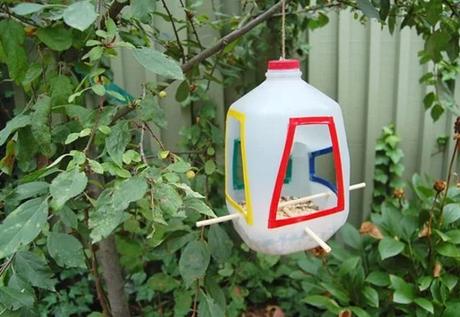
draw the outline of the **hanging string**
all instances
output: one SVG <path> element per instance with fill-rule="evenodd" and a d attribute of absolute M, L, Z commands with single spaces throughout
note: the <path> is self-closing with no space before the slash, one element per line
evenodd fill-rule
<path fill-rule="evenodd" d="M 285 0 L 282 0 L 282 5 L 281 28 L 281 48 L 282 50 L 280 59 L 285 59 L 286 55 L 285 40 Z"/>

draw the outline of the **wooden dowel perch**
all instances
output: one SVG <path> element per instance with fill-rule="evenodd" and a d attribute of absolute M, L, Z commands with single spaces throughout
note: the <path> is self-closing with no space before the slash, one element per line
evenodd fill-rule
<path fill-rule="evenodd" d="M 304 231 L 307 234 L 316 242 L 317 242 L 320 247 L 327 253 L 328 253 L 331 251 L 331 247 L 324 241 L 312 231 L 309 227 L 305 227 Z"/>
<path fill-rule="evenodd" d="M 330 192 L 322 192 L 324 193 L 320 193 L 304 197 L 297 199 L 279 203 L 278 208 L 279 209 L 280 209 L 287 206 L 294 205 L 301 203 L 307 202 L 317 198 L 325 197 L 330 195 Z M 363 188 L 367 185 L 363 182 L 361 183 L 355 184 L 350 186 L 349 189 L 351 191 L 357 189 Z"/>
<path fill-rule="evenodd" d="M 200 221 L 196 222 L 196 226 L 199 227 L 210 225 L 214 224 L 228 221 L 242 217 L 243 215 L 239 213 L 234 213 L 228 215 Z M 279 203 L 278 208 L 279 209 L 287 206 L 309 201 L 316 198 L 320 198 L 331 194 L 328 192 L 320 193 L 304 197 L 298 199 L 285 202 Z M 363 188 L 367 185 L 363 182 L 364 183 L 360 183 L 352 185 L 349 188 L 350 191 L 357 189 Z M 315 235 L 318 239 L 320 238 Z"/>
<path fill-rule="evenodd" d="M 231 214 L 215 218 L 204 220 L 196 222 L 196 226 L 199 227 L 210 225 L 223 222 L 228 221 L 242 217 L 242 214 L 238 213 L 233 213 L 235 214 Z"/>

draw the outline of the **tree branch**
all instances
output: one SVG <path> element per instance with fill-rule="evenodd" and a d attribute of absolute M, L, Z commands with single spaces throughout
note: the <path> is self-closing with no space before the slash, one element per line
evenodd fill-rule
<path fill-rule="evenodd" d="M 186 58 L 185 51 L 181 43 L 179 36 L 178 31 L 175 24 L 174 19 L 167 5 L 165 0 L 161 0 L 162 3 L 165 10 L 171 21 L 171 25 L 178 45 L 181 52 L 182 58 L 182 62 L 184 63 L 186 62 Z"/>
<path fill-rule="evenodd" d="M 192 58 L 181 66 L 183 73 L 187 72 L 192 69 L 195 65 L 200 63 L 224 48 L 229 44 L 253 29 L 255 27 L 269 18 L 274 14 L 280 10 L 282 2 L 281 0 L 264 12 L 240 28 L 231 32 L 222 38 L 213 46 L 206 49 L 197 55 Z M 286 0 L 287 3 L 290 0 Z"/>

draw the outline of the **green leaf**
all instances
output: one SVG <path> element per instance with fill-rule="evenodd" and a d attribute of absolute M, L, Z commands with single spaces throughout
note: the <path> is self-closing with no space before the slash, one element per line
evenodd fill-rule
<path fill-rule="evenodd" d="M 350 308 L 353 313 L 356 314 L 357 317 L 369 317 L 372 315 L 369 315 L 366 311 L 359 307 L 353 306 L 350 307 Z"/>
<path fill-rule="evenodd" d="M 18 22 L 10 18 L 11 19 L 3 19 L 0 23 L 0 51 L 2 51 L 4 56 L 4 62 L 7 62 L 9 77 L 16 81 L 16 83 L 20 83 L 23 79 L 28 69 L 28 61 L 26 52 L 24 47 L 25 33 L 22 25 Z"/>
<path fill-rule="evenodd" d="M 97 16 L 94 5 L 89 1 L 79 1 L 72 4 L 65 9 L 63 13 L 63 18 L 65 23 L 70 26 L 78 30 L 83 31 L 85 30 L 96 20 Z"/>
<path fill-rule="evenodd" d="M 432 314 L 434 314 L 434 308 L 432 303 L 428 300 L 424 298 L 416 298 L 414 301 L 416 304 L 425 310 Z"/>
<path fill-rule="evenodd" d="M 425 42 L 425 51 L 424 53 L 428 55 L 434 62 L 439 62 L 442 58 L 442 51 L 446 50 L 446 49 L 449 44 L 450 34 L 446 29 L 441 28 L 429 35 Z"/>
<path fill-rule="evenodd" d="M 216 170 L 216 165 L 214 160 L 211 159 L 206 161 L 204 166 L 204 170 L 207 175 L 209 175 L 213 174 Z"/>
<path fill-rule="evenodd" d="M 80 136 L 80 134 L 78 133 L 70 133 L 67 137 L 65 141 L 65 145 L 70 144 L 77 140 Z"/>
<path fill-rule="evenodd" d="M 138 117 L 142 118 L 143 121 L 153 121 L 157 126 L 161 128 L 165 128 L 167 124 L 165 117 L 165 113 L 163 108 L 159 105 L 155 97 L 149 95 L 142 100 L 139 107 L 138 112 L 139 112 Z"/>
<path fill-rule="evenodd" d="M 233 244 L 231 240 L 225 231 L 217 224 L 212 225 L 208 232 L 208 244 L 212 257 L 220 263 L 224 263 L 230 256 L 232 252 Z"/>
<path fill-rule="evenodd" d="M 176 91 L 175 98 L 178 102 L 182 102 L 187 99 L 187 98 L 189 94 L 189 85 L 187 80 L 184 80 L 178 87 Z"/>
<path fill-rule="evenodd" d="M 148 186 L 144 178 L 140 177 L 133 177 L 129 179 L 122 182 L 121 183 L 118 188 L 115 189 L 113 193 L 113 205 L 123 210 L 127 208 L 131 202 L 137 201 L 143 198 L 148 188 Z"/>
<path fill-rule="evenodd" d="M 31 64 L 27 71 L 23 80 L 22 79 L 22 84 L 23 86 L 28 86 L 42 74 L 43 70 L 41 65 L 37 63 L 33 63 L 35 64 Z M 26 91 L 27 90 L 30 88 L 24 87 Z"/>
<path fill-rule="evenodd" d="M 141 160 L 141 156 L 139 152 L 132 150 L 128 150 L 123 154 L 122 159 L 123 162 L 128 165 L 132 163 L 133 162 L 140 162 Z"/>
<path fill-rule="evenodd" d="M 149 14 L 154 11 L 155 11 L 155 3 L 150 0 L 132 0 L 131 3 L 131 10 L 133 17 L 137 18 L 138 19 L 142 22 L 144 23 L 148 23 Z"/>
<path fill-rule="evenodd" d="M 106 135 L 109 135 L 111 132 L 111 128 L 109 126 L 103 125 L 101 126 L 100 127 L 99 125 L 98 130 L 101 132 Z"/>
<path fill-rule="evenodd" d="M 444 256 L 449 257 L 459 258 L 460 256 L 460 251 L 459 247 L 453 244 L 449 243 L 441 243 L 436 249 L 437 253 Z"/>
<path fill-rule="evenodd" d="M 26 281 L 30 282 L 33 286 L 45 289 L 54 290 L 54 286 L 56 282 L 54 279 L 52 279 L 53 274 L 47 264 L 46 260 L 31 252 L 27 251 L 23 251 L 16 254 L 14 260 L 13 267 L 15 271 L 20 277 Z"/>
<path fill-rule="evenodd" d="M 177 211 L 182 205 L 182 199 L 174 187 L 168 184 L 159 183 L 154 190 L 155 197 L 159 202 L 161 209 L 165 212 L 171 215 L 175 216 Z"/>
<path fill-rule="evenodd" d="M 67 226 L 74 229 L 77 229 L 78 225 L 78 219 L 77 215 L 73 212 L 73 210 L 66 206 L 64 206 L 59 212 L 59 216 L 63 223 Z"/>
<path fill-rule="evenodd" d="M 18 15 L 22 16 L 27 15 L 40 11 L 46 7 L 45 5 L 33 3 L 20 3 L 11 9 L 11 11 Z"/>
<path fill-rule="evenodd" d="M 192 296 L 189 292 L 182 290 L 179 289 L 174 292 L 174 298 L 175 302 L 174 311 L 174 316 L 177 317 L 182 317 L 186 316 L 189 312 L 192 305 Z"/>
<path fill-rule="evenodd" d="M 304 298 L 303 301 L 309 305 L 311 305 L 320 308 L 324 308 L 332 312 L 339 313 L 340 309 L 339 305 L 332 299 L 325 296 L 319 295 L 312 295 Z"/>
<path fill-rule="evenodd" d="M 32 295 L 26 292 L 22 292 L 19 290 L 7 287 L 0 287 L 0 302 L 2 306 L 8 309 L 16 310 L 22 307 L 30 307 L 34 304 L 34 299 Z"/>
<path fill-rule="evenodd" d="M 378 293 L 374 288 L 367 286 L 366 285 L 363 289 L 363 294 L 369 306 L 377 308 L 379 307 L 379 297 Z"/>
<path fill-rule="evenodd" d="M 210 261 L 210 253 L 207 245 L 204 241 L 200 240 L 195 240 L 187 244 L 182 253 L 179 262 L 179 271 L 185 282 L 187 287 L 191 285 L 194 280 L 204 277 L 206 271 Z"/>
<path fill-rule="evenodd" d="M 221 306 L 211 297 L 203 292 L 201 292 L 200 301 L 198 308 L 198 315 L 201 317 L 225 317 L 225 313 Z"/>
<path fill-rule="evenodd" d="M 113 230 L 115 230 L 119 224 L 123 222 L 127 217 L 119 207 L 120 206 L 114 206 L 113 203 L 111 193 L 109 190 L 105 190 L 99 197 L 96 202 L 95 209 L 90 213 L 89 222 L 89 226 L 91 230 L 90 236 L 93 242 L 95 243 L 101 240 L 111 234 Z"/>
<path fill-rule="evenodd" d="M 446 205 L 443 210 L 443 220 L 445 225 L 449 225 L 449 224 L 453 223 L 459 219 L 460 219 L 460 204 L 456 203 L 453 203 Z"/>
<path fill-rule="evenodd" d="M 449 242 L 456 244 L 460 244 L 460 230 L 458 229 L 454 229 L 456 230 L 452 230 L 445 233 L 449 238 Z"/>
<path fill-rule="evenodd" d="M 446 303 L 445 304 L 445 309 L 442 315 L 442 317 L 458 317 L 458 313 L 460 310 L 460 302 L 458 301 L 450 301 Z"/>
<path fill-rule="evenodd" d="M 64 267 L 70 268 L 75 267 L 86 268 L 82 245 L 78 239 L 71 235 L 62 233 L 50 232 L 47 239 L 47 245 L 48 251 L 51 256 L 56 262 L 59 266 Z"/>
<path fill-rule="evenodd" d="M 180 284 L 177 280 L 170 276 L 164 273 L 156 273 L 148 279 L 147 284 L 149 287 L 155 291 L 158 291 L 162 293 L 166 293 L 171 291 L 175 289 Z"/>
<path fill-rule="evenodd" d="M 210 207 L 207 206 L 202 200 L 190 198 L 191 199 L 186 199 L 184 202 L 185 208 L 197 211 L 202 214 L 213 218 L 217 217 Z"/>
<path fill-rule="evenodd" d="M 10 255 L 16 251 L 21 246 L 26 245 L 33 241 L 41 231 L 42 227 L 46 224 L 48 213 L 48 202 L 42 198 L 36 198 L 27 201 L 18 207 L 11 213 L 6 218 L 0 226 L 0 259 Z"/>
<path fill-rule="evenodd" d="M 371 18 L 380 19 L 380 16 L 377 10 L 376 9 L 369 0 L 357 0 L 358 7 L 367 17 Z"/>
<path fill-rule="evenodd" d="M 170 164 L 167 168 L 167 170 L 172 171 L 178 173 L 184 173 L 191 169 L 191 164 L 182 160 L 180 160 L 172 164 Z"/>
<path fill-rule="evenodd" d="M 431 111 L 430 113 L 433 120 L 434 121 L 436 122 L 441 116 L 445 111 L 443 106 L 439 104 L 435 104 L 431 109 Z"/>
<path fill-rule="evenodd" d="M 42 28 L 38 29 L 37 33 L 37 37 L 47 46 L 53 50 L 59 51 L 63 51 L 69 49 L 72 45 L 72 34 L 71 30 L 67 29 L 63 25 L 51 26 L 53 27 Z"/>
<path fill-rule="evenodd" d="M 106 91 L 103 85 L 101 84 L 95 84 L 97 85 L 93 85 L 91 88 L 94 93 L 100 96 L 104 96 L 106 92 Z"/>
<path fill-rule="evenodd" d="M 44 154 L 48 156 L 50 153 L 51 133 L 51 129 L 49 123 L 49 118 L 51 110 L 50 97 L 44 95 L 40 95 L 37 100 L 33 107 L 34 111 L 31 116 L 31 127 L 34 138 L 37 141 L 40 151 Z"/>
<path fill-rule="evenodd" d="M 428 92 L 430 93 L 426 94 L 423 100 L 425 110 L 428 110 L 433 104 L 435 100 L 436 96 L 434 93 L 435 92 Z"/>
<path fill-rule="evenodd" d="M 57 210 L 61 208 L 71 198 L 75 197 L 83 192 L 87 185 L 88 180 L 84 172 L 80 172 L 76 169 L 71 170 L 63 172 L 53 179 L 50 186 L 50 193 L 53 198 L 54 206 Z"/>
<path fill-rule="evenodd" d="M 362 248 L 362 240 L 360 235 L 357 229 L 347 222 L 340 230 L 338 234 L 343 242 L 354 249 L 359 250 Z"/>
<path fill-rule="evenodd" d="M 122 163 L 123 153 L 125 152 L 126 148 L 129 143 L 131 139 L 131 135 L 129 129 L 129 125 L 127 121 L 123 121 L 118 123 L 112 127 L 112 131 L 110 135 L 105 139 L 106 148 L 112 160 L 120 167 L 122 167 Z"/>
<path fill-rule="evenodd" d="M 23 184 L 17 186 L 15 190 L 16 194 L 16 198 L 19 200 L 22 200 L 47 193 L 48 192 L 49 184 L 45 182 L 39 181 L 35 182 L 31 182 Z"/>
<path fill-rule="evenodd" d="M 396 303 L 404 304 L 408 304 L 412 302 L 415 298 L 415 292 L 414 287 L 410 284 L 406 282 L 401 278 L 397 276 L 393 275 L 390 275 L 391 286 L 395 291 L 393 294 L 393 301 Z"/>
<path fill-rule="evenodd" d="M 92 171 L 98 174 L 102 174 L 104 173 L 104 169 L 102 165 L 98 162 L 94 160 L 90 159 L 88 159 L 88 163 Z"/>
<path fill-rule="evenodd" d="M 404 243 L 389 237 L 384 237 L 384 239 L 380 240 L 378 248 L 380 255 L 382 259 L 383 260 L 397 255 L 403 251 L 405 246 Z"/>
<path fill-rule="evenodd" d="M 431 276 L 423 276 L 419 278 L 418 278 L 417 282 L 419 290 L 422 291 L 427 290 L 430 285 L 433 279 Z"/>
<path fill-rule="evenodd" d="M 184 79 L 183 73 L 178 63 L 174 60 L 168 56 L 152 48 L 143 47 L 145 48 L 134 49 L 134 56 L 139 63 L 145 68 L 150 71 L 161 76 L 168 78 L 177 79 L 181 80 Z"/>
<path fill-rule="evenodd" d="M 5 128 L 0 131 L 0 146 L 4 144 L 8 139 L 10 135 L 14 133 L 16 130 L 26 126 L 30 125 L 31 121 L 31 117 L 28 115 L 23 115 L 21 114 L 16 116 L 12 119 L 8 121 L 5 127 Z"/>
<path fill-rule="evenodd" d="M 386 286 L 390 284 L 390 282 L 389 275 L 386 273 L 378 271 L 374 271 L 370 273 L 366 279 L 366 281 L 367 281 L 372 284 L 378 286 Z"/>

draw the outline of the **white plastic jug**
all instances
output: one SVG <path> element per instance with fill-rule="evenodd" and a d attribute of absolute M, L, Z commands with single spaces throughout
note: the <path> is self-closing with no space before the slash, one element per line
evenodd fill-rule
<path fill-rule="evenodd" d="M 248 246 L 254 250 L 269 254 L 285 254 L 316 247 L 317 243 L 304 232 L 306 226 L 324 240 L 329 239 L 346 221 L 349 210 L 349 156 L 342 114 L 339 105 L 333 100 L 302 80 L 298 60 L 278 60 L 269 62 L 265 81 L 233 104 L 227 113 L 226 130 L 225 160 L 226 170 L 225 190 L 227 206 L 230 213 L 240 213 L 244 215 L 234 220 L 234 227 Z M 328 195 L 313 199 L 309 202 L 292 207 L 278 208 L 279 201 L 287 201 L 327 191 Z"/>

